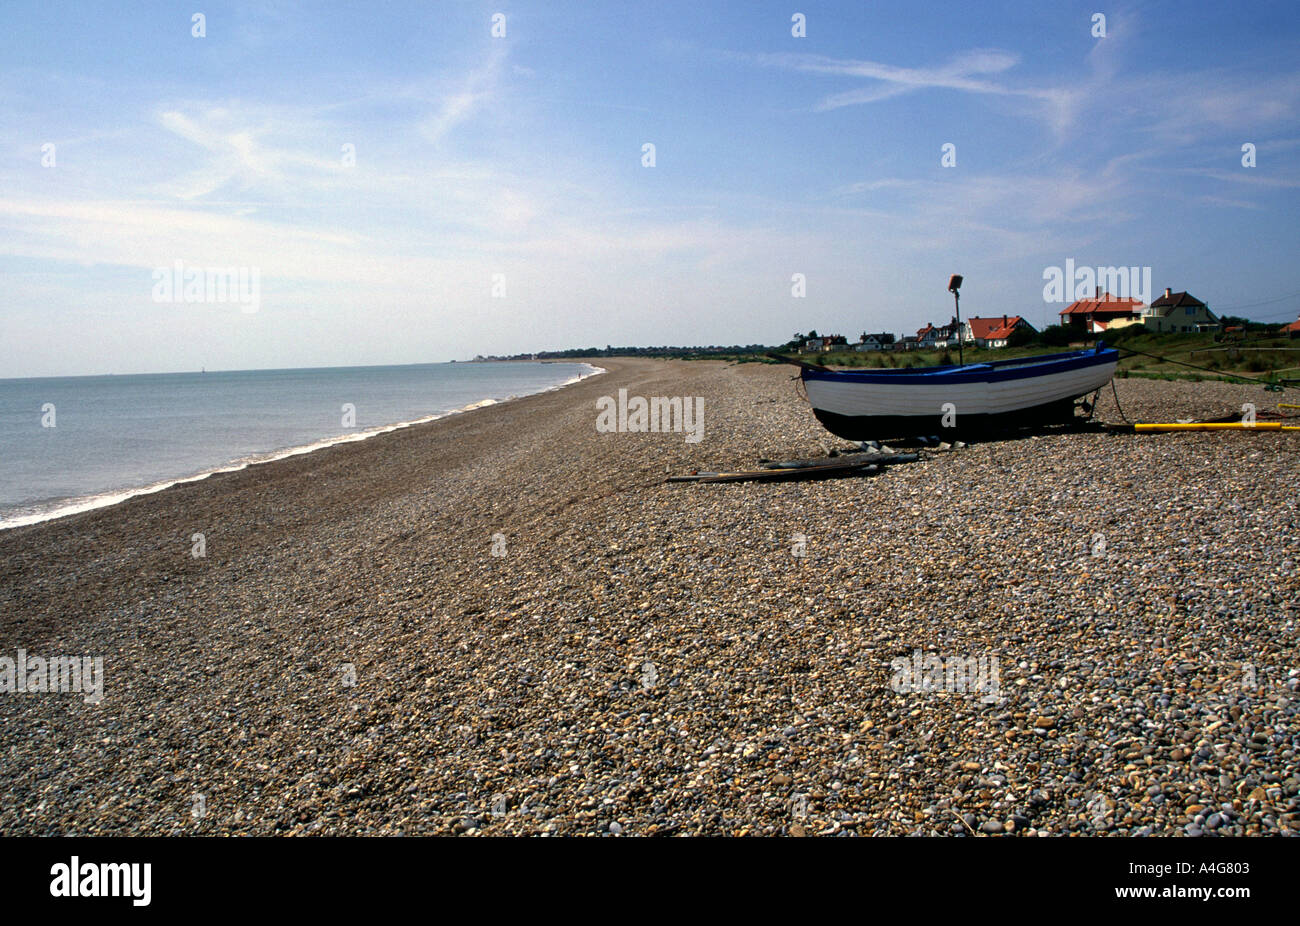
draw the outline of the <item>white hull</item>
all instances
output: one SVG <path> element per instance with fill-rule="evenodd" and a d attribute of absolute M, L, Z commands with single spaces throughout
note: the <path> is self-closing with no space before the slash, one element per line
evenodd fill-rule
<path fill-rule="evenodd" d="M 1116 363 L 1109 363 L 1058 373 L 992 382 L 970 382 L 862 383 L 846 381 L 808 380 L 805 384 L 809 401 L 815 410 L 850 417 L 936 416 L 946 413 L 945 405 L 952 404 L 957 415 L 1003 415 L 1071 399 L 1097 390 L 1109 382 L 1115 371 Z"/>

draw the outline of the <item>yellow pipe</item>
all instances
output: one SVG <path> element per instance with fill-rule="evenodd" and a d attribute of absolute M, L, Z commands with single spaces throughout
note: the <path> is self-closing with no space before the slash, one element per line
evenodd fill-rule
<path fill-rule="evenodd" d="M 1300 426 L 1285 426 L 1278 422 L 1258 422 L 1251 424 L 1241 422 L 1223 423 L 1139 423 L 1134 425 L 1135 430 L 1140 432 L 1173 431 L 1243 430 L 1300 431 Z"/>
<path fill-rule="evenodd" d="M 1300 409 L 1300 405 L 1296 404 L 1279 403 L 1279 407 L 1282 408 Z"/>

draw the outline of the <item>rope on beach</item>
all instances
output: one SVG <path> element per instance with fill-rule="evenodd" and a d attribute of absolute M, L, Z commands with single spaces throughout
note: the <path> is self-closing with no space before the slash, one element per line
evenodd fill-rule
<path fill-rule="evenodd" d="M 1134 423 L 1127 418 L 1121 406 L 1114 377 L 1110 381 L 1113 396 L 1117 411 L 1125 425 L 1133 427 Z M 1290 420 L 1295 416 L 1289 416 L 1282 413 L 1276 413 L 1266 410 L 1257 411 L 1258 416 L 1264 418 Z M 1239 417 L 1235 412 L 1201 423 L 1224 423 L 1236 421 Z M 1285 406 L 1280 404 L 1280 407 L 1295 407 L 1293 406 Z"/>
<path fill-rule="evenodd" d="M 1122 409 L 1118 395 L 1114 377 L 1112 377 L 1110 381 L 1112 388 L 1113 395 L 1117 410 L 1124 423 L 1129 425 L 1134 424 L 1125 415 Z"/>
<path fill-rule="evenodd" d="M 1182 366 L 1223 377 L 1245 380 L 1267 387 L 1282 383 L 1288 385 L 1300 385 L 1300 380 L 1284 379 L 1279 379 L 1272 381 L 1230 372 L 1215 369 L 1145 352 L 1129 347 L 1116 347 L 1117 350 L 1126 352 L 1130 356 L 1137 355 L 1163 362 Z"/>

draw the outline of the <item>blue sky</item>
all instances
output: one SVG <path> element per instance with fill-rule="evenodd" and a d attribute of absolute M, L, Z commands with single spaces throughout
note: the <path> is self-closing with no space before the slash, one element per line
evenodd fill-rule
<path fill-rule="evenodd" d="M 0 12 L 0 271 L 5 281 L 0 377 L 436 361 L 492 353 L 610 344 L 779 343 L 797 331 L 911 330 L 948 317 L 947 275 L 964 273 L 964 314 L 1021 314 L 1040 327 L 1060 309 L 1042 299 L 1047 266 L 1151 266 L 1154 288 L 1186 289 L 1220 310 L 1286 322 L 1300 310 L 1296 261 L 1300 202 L 1300 14 L 1293 3 L 773 3 L 171 3 L 67 4 L 8 1 Z M 260 282 L 259 308 L 155 301 L 153 270 L 183 266 L 256 268 Z M 806 275 L 807 297 L 791 297 L 793 273 Z M 791 36 L 793 13 L 805 14 L 807 37 Z M 1242 166 L 1242 144 L 1256 145 L 1256 167 Z M 192 36 L 193 12 L 203 12 L 207 36 Z M 1106 14 L 1106 37 L 1092 36 L 1095 12 Z M 956 166 L 941 166 L 942 145 L 955 145 Z M 642 166 L 643 143 L 655 144 L 656 166 Z M 490 35 L 496 12 L 505 14 L 505 38 Z"/>

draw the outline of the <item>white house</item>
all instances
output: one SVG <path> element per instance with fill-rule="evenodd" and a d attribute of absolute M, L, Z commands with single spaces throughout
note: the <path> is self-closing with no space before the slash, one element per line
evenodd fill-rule
<path fill-rule="evenodd" d="M 1141 323 L 1150 330 L 1160 332 L 1190 333 L 1221 330 L 1222 324 L 1203 302 L 1185 292 L 1174 293 L 1167 287 L 1163 295 L 1154 300 L 1141 314 Z"/>

